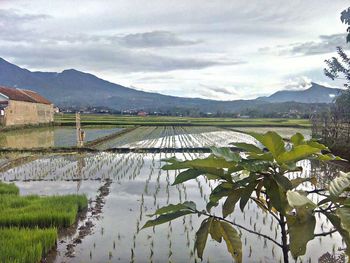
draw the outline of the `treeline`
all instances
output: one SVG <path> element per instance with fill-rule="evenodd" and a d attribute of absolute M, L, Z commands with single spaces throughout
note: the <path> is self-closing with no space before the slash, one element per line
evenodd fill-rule
<path fill-rule="evenodd" d="M 138 108 L 133 109 L 117 110 L 106 107 L 64 107 L 60 108 L 60 112 L 73 113 L 78 111 L 83 113 L 100 114 L 137 115 L 141 113 L 146 115 L 155 116 L 173 116 L 196 117 L 222 117 L 245 118 L 301 118 L 308 119 L 316 112 L 327 112 L 331 108 L 331 104 L 321 103 L 311 103 L 311 104 L 292 102 L 285 102 L 283 103 L 265 103 L 252 106 L 242 107 L 228 112 L 226 109 L 214 111 L 203 111 L 202 109 L 195 107 L 183 107 L 177 106 L 158 109 L 160 108 L 148 109 L 143 108 L 137 109 Z"/>

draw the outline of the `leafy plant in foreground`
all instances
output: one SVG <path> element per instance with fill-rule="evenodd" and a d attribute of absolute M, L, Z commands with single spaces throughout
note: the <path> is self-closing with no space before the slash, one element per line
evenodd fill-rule
<path fill-rule="evenodd" d="M 144 228 L 158 225 L 189 214 L 205 215 L 205 218 L 196 234 L 195 247 L 198 257 L 202 258 L 207 239 L 209 235 L 218 242 L 225 241 L 228 251 L 237 262 L 242 262 L 242 244 L 237 228 L 242 229 L 260 236 L 278 245 L 283 251 L 284 263 L 288 262 L 290 252 L 294 259 L 305 254 L 308 242 L 318 236 L 326 236 L 338 231 L 347 245 L 346 254 L 350 256 L 350 201 L 347 197 L 350 185 L 350 173 L 341 173 L 339 177 L 333 180 L 326 189 L 317 189 L 317 180 L 313 177 L 297 177 L 291 180 L 288 174 L 301 171 L 302 167 L 298 166 L 298 162 L 306 159 L 324 161 L 337 160 L 341 159 L 330 153 L 327 147 L 313 140 L 305 140 L 302 134 L 298 133 L 292 136 L 287 144 L 276 132 L 268 132 L 264 134 L 250 134 L 258 141 L 257 145 L 245 143 L 234 143 L 235 146 L 246 152 L 242 153 L 233 152 L 228 148 L 212 148 L 212 153 L 207 158 L 181 161 L 175 158 L 166 159 L 167 164 L 163 166 L 163 170 L 183 170 L 176 178 L 173 186 L 204 175 L 209 180 L 216 180 L 217 186 L 212 190 L 206 210 L 198 210 L 194 202 L 186 202 L 174 205 L 172 204 L 159 209 L 152 215 L 156 218 L 145 223 Z M 281 231 L 281 241 L 279 242 L 274 238 L 230 221 L 226 217 L 233 213 L 237 203 L 242 213 L 250 199 L 263 211 L 270 214 L 278 223 Z M 316 219 L 315 214 L 319 213 L 327 217 L 335 229 L 325 233 L 315 234 Z M 221 199 L 223 202 L 222 213 L 220 217 L 210 213 L 211 208 L 218 206 Z M 321 202 L 315 203 L 310 199 L 310 195 L 320 195 Z M 300 190 L 305 183 L 312 184 L 311 190 Z"/>

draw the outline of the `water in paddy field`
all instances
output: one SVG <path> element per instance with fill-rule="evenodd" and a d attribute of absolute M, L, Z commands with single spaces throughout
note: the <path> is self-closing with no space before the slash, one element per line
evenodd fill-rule
<path fill-rule="evenodd" d="M 0 156 L 3 163 L 16 160 L 21 160 L 0 171 L 0 180 L 10 182 L 14 181 L 19 188 L 22 195 L 35 194 L 46 195 L 76 193 L 85 194 L 92 200 L 86 219 L 82 220 L 73 232 L 61 237 L 58 243 L 57 252 L 50 255 L 49 262 L 196 262 L 200 262 L 193 251 L 195 235 L 204 216 L 190 215 L 156 227 L 140 230 L 149 217 L 157 208 L 172 203 L 174 204 L 188 200 L 195 201 L 199 210 L 205 209 L 211 189 L 215 187 L 214 181 L 208 181 L 203 177 L 175 186 L 170 186 L 179 171 L 164 171 L 160 169 L 162 165 L 161 159 L 176 154 L 146 154 L 136 153 L 120 154 L 101 152 L 99 153 L 38 156 Z M 211 136 L 206 136 L 199 133 L 180 133 L 176 136 L 150 136 L 154 133 L 149 130 L 149 140 L 146 135 L 140 135 L 139 141 L 120 138 L 125 143 L 146 147 L 152 147 L 157 144 L 161 147 L 169 147 L 173 144 L 188 147 L 201 140 L 205 143 L 219 142 L 228 144 L 222 130 L 217 131 L 209 131 Z M 243 262 L 282 262 L 282 254 L 279 247 L 270 241 L 236 228 L 240 231 L 243 245 Z M 250 229 L 266 234 L 279 241 L 280 231 L 275 221 L 250 202 L 243 213 L 237 207 L 229 219 Z M 345 247 L 339 235 L 335 233 L 330 237 L 318 237 L 308 243 L 307 252 L 298 262 L 316 262 L 325 252 L 340 254 L 338 250 Z M 302 161 L 303 177 L 316 176 L 321 187 L 337 174 L 336 167 L 322 165 L 316 162 Z M 224 242 L 220 244 L 209 237 L 202 262 L 233 262 Z M 66 256 L 67 248 L 79 233 L 79 228 L 88 222 L 92 222 L 92 232 L 84 236 L 79 243 L 75 244 L 73 252 Z M 101 211 L 94 210 L 96 197 L 101 195 L 100 187 L 109 187 L 109 193 L 103 196 L 103 206 Z M 327 232 L 331 226 L 323 217 L 317 220 L 316 233 Z M 176 158 L 191 159 L 205 156 L 208 154 L 195 153 L 177 153 Z M 221 205 L 213 212 L 221 217 Z M 243 134 L 240 140 L 252 140 Z M 161 131 L 170 133 L 170 128 Z M 306 182 L 302 187 L 311 187 Z M 296 177 L 297 173 L 293 173 L 290 178 Z M 239 133 L 232 133 L 232 136 L 239 136 Z M 234 137 L 227 137 L 230 141 Z"/>
<path fill-rule="evenodd" d="M 255 141 L 252 137 L 246 134 L 216 127 L 197 127 L 175 126 L 165 126 L 163 127 L 140 127 L 122 136 L 106 142 L 98 146 L 99 149 L 103 149 L 123 147 L 138 148 L 148 148 L 153 147 L 160 148 L 164 147 L 177 148 L 187 148 L 215 146 L 221 146 L 219 147 L 229 146 L 229 143 L 236 142 L 244 142 L 251 143 Z"/>
<path fill-rule="evenodd" d="M 32 148 L 45 147 L 43 148 L 52 147 L 68 147 L 76 145 L 76 131 L 75 127 L 44 127 L 46 128 L 31 129 L 27 129 L 12 131 L 2 132 L 0 135 L 0 147 L 9 148 Z M 121 128 L 105 128 L 82 128 L 85 132 L 86 138 L 86 142 L 95 140 L 97 139 L 124 130 Z"/>

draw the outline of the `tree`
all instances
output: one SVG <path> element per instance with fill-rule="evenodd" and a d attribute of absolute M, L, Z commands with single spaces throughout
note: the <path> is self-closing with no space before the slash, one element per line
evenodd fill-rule
<path fill-rule="evenodd" d="M 159 225 L 189 214 L 194 214 L 206 216 L 196 234 L 195 247 L 198 257 L 202 258 L 204 249 L 209 235 L 218 242 L 225 241 L 229 252 L 237 262 L 242 262 L 242 244 L 237 228 L 244 230 L 262 237 L 276 244 L 282 249 L 285 263 L 288 263 L 289 251 L 295 259 L 305 254 L 308 242 L 318 236 L 326 236 L 338 231 L 342 236 L 347 246 L 346 253 L 350 256 L 350 200 L 345 193 L 349 193 L 350 179 L 350 173 L 342 173 L 330 183 L 328 188 L 322 189 L 317 188 L 317 179 L 313 177 L 304 178 L 300 177 L 292 179 L 288 177 L 290 173 L 303 170 L 296 162 L 307 159 L 326 161 L 340 159 L 330 153 L 327 147 L 313 140 L 306 140 L 299 132 L 290 138 L 290 143 L 285 144 L 281 136 L 274 132 L 268 132 L 264 135 L 252 133 L 252 135 L 261 145 L 242 143 L 234 143 L 235 146 L 245 151 L 244 156 L 227 148 L 212 148 L 212 153 L 207 158 L 182 161 L 174 158 L 163 160 L 168 163 L 161 168 L 165 170 L 185 170 L 177 175 L 173 185 L 180 184 L 204 175 L 208 180 L 215 180 L 218 186 L 212 190 L 206 210 L 198 209 L 195 203 L 187 201 L 183 203 L 169 205 L 158 209 L 152 216 L 157 217 L 146 222 L 143 228 L 152 227 Z M 272 237 L 253 230 L 247 227 L 228 220 L 227 216 L 233 213 L 237 204 L 243 213 L 249 200 L 253 201 L 263 212 L 267 213 L 278 222 L 281 232 L 281 242 Z M 334 229 L 325 233 L 314 233 L 316 224 L 316 214 L 323 214 L 333 225 Z M 210 212 L 213 207 L 217 207 L 222 202 L 222 216 L 218 216 Z M 314 203 L 308 196 L 312 194 L 321 196 L 319 203 Z M 308 183 L 314 186 L 307 191 L 302 191 L 300 186 Z"/>
<path fill-rule="evenodd" d="M 343 114 L 346 114 L 350 112 L 350 59 L 341 47 L 337 47 L 337 52 L 339 57 L 333 57 L 330 59 L 324 61 L 328 66 L 324 70 L 325 75 L 333 80 L 338 79 L 345 79 L 346 83 L 343 85 L 347 88 L 341 95 L 337 97 L 335 102 L 337 108 L 336 110 Z M 341 13 L 341 21 L 347 25 L 348 25 L 347 31 L 348 33 L 346 38 L 346 42 L 349 43 L 350 41 L 350 8 L 349 8 Z"/>

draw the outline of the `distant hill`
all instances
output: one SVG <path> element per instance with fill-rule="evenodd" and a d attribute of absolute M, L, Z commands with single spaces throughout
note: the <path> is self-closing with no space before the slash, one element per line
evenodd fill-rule
<path fill-rule="evenodd" d="M 257 100 L 274 103 L 288 102 L 292 102 L 292 101 L 296 102 L 307 103 L 332 103 L 335 97 L 338 96 L 341 91 L 340 89 L 330 88 L 323 86 L 313 82 L 311 82 L 311 87 L 305 90 L 296 90 L 298 91 L 285 90 L 279 91 L 267 97 L 261 97 L 257 98 Z"/>
<path fill-rule="evenodd" d="M 331 99 L 325 100 L 324 90 L 330 90 L 334 92 L 336 90 L 323 87 L 314 83 L 310 93 L 305 91 L 308 95 L 303 95 L 299 92 L 289 91 L 284 91 L 278 92 L 268 97 L 251 100 L 220 101 L 195 98 L 187 98 L 163 95 L 156 93 L 145 92 L 129 88 L 103 80 L 93 75 L 72 69 L 65 70 L 60 73 L 52 72 L 33 72 L 10 63 L 0 57 L 0 85 L 11 87 L 30 89 L 39 93 L 50 100 L 56 105 L 60 107 L 95 107 L 102 106 L 117 110 L 139 109 L 150 111 L 163 111 L 181 109 L 181 111 L 190 111 L 194 109 L 201 112 L 210 112 L 215 113 L 219 112 L 230 113 L 235 113 L 252 110 L 258 110 L 264 105 L 264 111 L 270 109 L 271 103 L 288 101 L 305 102 L 331 102 Z M 321 99 L 317 99 L 318 93 L 321 93 Z M 281 104 L 281 110 L 288 110 Z M 293 104 L 288 103 L 289 107 L 293 108 Z M 271 107 L 275 110 L 278 105 Z"/>

